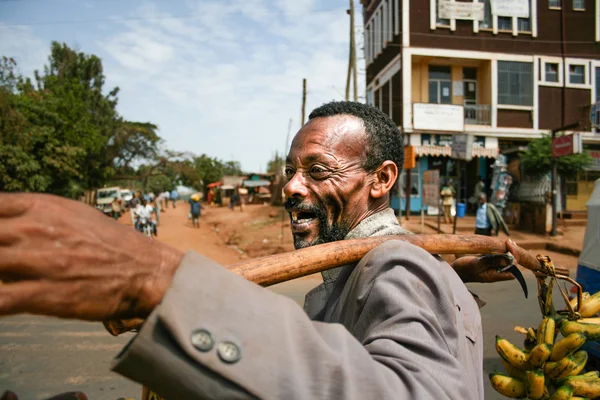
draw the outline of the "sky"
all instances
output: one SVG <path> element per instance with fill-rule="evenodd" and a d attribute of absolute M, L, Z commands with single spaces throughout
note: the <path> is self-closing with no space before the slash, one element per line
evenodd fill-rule
<path fill-rule="evenodd" d="M 286 145 L 289 120 L 292 119 L 290 141 L 301 126 L 302 78 L 307 78 L 306 114 L 324 102 L 344 99 L 349 49 L 348 0 L 0 0 L 0 55 L 16 58 L 21 74 L 32 76 L 34 69 L 42 70 L 47 61 L 51 40 L 63 42 L 80 51 L 97 55 L 102 59 L 106 78 L 105 90 L 120 87 L 118 111 L 126 120 L 156 123 L 165 148 L 208 155 L 226 161 L 239 161 L 245 172 L 263 172 L 276 151 L 280 154 L 287 152 Z M 359 47 L 358 73 L 359 101 L 364 101 L 364 61 Z M 361 5 L 356 1 L 356 26 L 362 25 Z M 357 44 L 361 43 L 361 30 L 357 29 Z"/>

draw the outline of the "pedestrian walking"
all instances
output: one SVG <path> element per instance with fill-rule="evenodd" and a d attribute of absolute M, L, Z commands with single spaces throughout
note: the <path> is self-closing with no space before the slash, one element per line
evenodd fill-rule
<path fill-rule="evenodd" d="M 193 226 L 197 228 L 199 228 L 199 219 L 201 215 L 201 209 L 203 208 L 200 201 L 200 196 L 199 194 L 195 194 L 190 197 L 189 201 L 190 207 L 190 214 L 192 221 Z"/>
<path fill-rule="evenodd" d="M 448 180 L 442 188 L 441 193 L 444 216 L 444 223 L 452 223 L 453 221 L 451 213 L 455 192 L 455 190 L 452 185 L 452 181 Z"/>
<path fill-rule="evenodd" d="M 133 197 L 130 201 L 130 209 L 129 207 L 132 225 L 135 225 L 136 219 L 136 217 L 135 210 L 138 204 L 140 204 L 140 192 L 136 191 L 133 196 Z"/>
<path fill-rule="evenodd" d="M 160 216 L 162 209 L 162 193 L 160 193 L 155 199 L 153 203 L 156 217 L 156 225 L 159 226 L 160 224 Z"/>
<path fill-rule="evenodd" d="M 176 203 L 179 198 L 179 194 L 177 190 L 175 189 L 173 189 L 170 194 L 170 196 L 172 203 L 173 208 L 176 208 Z"/>
<path fill-rule="evenodd" d="M 487 202 L 487 197 L 484 193 L 480 193 L 478 202 L 479 206 L 476 213 L 476 221 L 475 234 L 491 236 L 493 232 L 497 236 L 500 230 L 504 231 L 508 235 L 510 235 L 509 230 L 498 209 L 492 204 Z"/>
<path fill-rule="evenodd" d="M 121 214 L 121 206 L 120 201 L 116 198 L 114 198 L 111 204 L 112 208 L 112 215 L 115 220 L 118 220 Z"/>

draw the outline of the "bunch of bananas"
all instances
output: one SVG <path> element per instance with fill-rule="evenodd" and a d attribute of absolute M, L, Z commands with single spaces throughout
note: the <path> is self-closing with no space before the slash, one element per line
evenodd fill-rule
<path fill-rule="evenodd" d="M 600 292 L 593 295 L 584 292 L 582 304 L 578 306 L 577 299 L 571 300 L 571 307 L 579 310 L 577 320 L 570 320 L 553 313 L 543 311 L 545 315 L 537 330 L 533 328 L 526 329 L 518 327 L 514 329 L 526 334 L 523 350 L 502 337 L 496 337 L 496 349 L 502 359 L 507 374 L 495 373 L 490 374 L 491 385 L 494 389 L 505 396 L 512 398 L 547 399 L 553 400 L 593 398 L 600 397 L 600 375 L 598 371 L 583 373 L 588 359 L 587 351 L 579 350 L 587 341 L 600 340 L 600 317 L 594 317 L 600 310 Z M 559 330 L 563 337 L 557 340 Z M 550 307 L 544 308 L 549 311 Z"/>

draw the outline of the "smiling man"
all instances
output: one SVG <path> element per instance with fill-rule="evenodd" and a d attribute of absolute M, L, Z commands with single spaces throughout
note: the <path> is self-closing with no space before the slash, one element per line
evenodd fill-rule
<path fill-rule="evenodd" d="M 307 295 L 304 312 L 291 300 L 253 284 L 208 259 L 192 252 L 184 254 L 157 241 L 150 241 L 125 226 L 113 222 L 83 204 L 52 196 L 28 194 L 0 194 L 0 279 L 8 281 L 0 286 L 0 315 L 29 313 L 95 320 L 137 317 L 148 318 L 140 331 L 114 362 L 115 371 L 147 386 L 169 399 L 226 398 L 299 399 L 483 399 L 481 318 L 476 303 L 453 268 L 439 258 L 403 241 L 388 241 L 371 251 L 358 263 L 323 272 L 324 282 Z M 359 103 L 333 102 L 314 110 L 309 121 L 295 136 L 287 160 L 286 208 L 290 215 L 295 247 L 300 248 L 346 239 L 374 236 L 408 234 L 399 225 L 389 205 L 390 193 L 397 179 L 403 156 L 402 136 L 391 120 L 379 110 Z M 464 280 L 496 281 L 513 277 L 463 262 L 458 270 Z"/>

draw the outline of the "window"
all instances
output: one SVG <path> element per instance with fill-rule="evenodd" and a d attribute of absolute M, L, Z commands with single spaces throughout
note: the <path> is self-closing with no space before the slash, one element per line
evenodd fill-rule
<path fill-rule="evenodd" d="M 419 168 L 420 166 L 418 162 L 415 169 L 411 169 L 411 189 L 410 191 L 411 197 L 420 197 L 420 191 Z M 403 200 L 406 196 L 406 192 L 407 174 L 406 170 L 402 170 L 399 181 L 401 186 L 401 191 Z"/>
<path fill-rule="evenodd" d="M 530 18 L 518 18 L 517 22 L 518 24 L 518 31 L 521 32 L 531 32 L 531 25 Z"/>
<path fill-rule="evenodd" d="M 368 89 L 366 95 L 366 101 L 368 105 L 374 105 L 374 96 L 373 89 Z"/>
<path fill-rule="evenodd" d="M 548 2 L 549 8 L 561 8 L 561 0 L 549 0 Z"/>
<path fill-rule="evenodd" d="M 440 18 L 439 13 L 439 4 L 440 0 L 436 1 L 436 25 L 441 26 L 450 26 L 450 21 L 451 20 L 447 19 Z"/>
<path fill-rule="evenodd" d="M 438 66 L 429 66 L 429 103 L 436 104 L 451 104 L 451 88 L 452 84 L 450 67 Z"/>
<path fill-rule="evenodd" d="M 502 105 L 508 105 L 533 106 L 533 64 L 524 62 L 498 61 L 498 103 Z"/>
<path fill-rule="evenodd" d="M 574 84 L 585 84 L 585 66 L 583 65 L 569 65 L 569 83 Z"/>
<path fill-rule="evenodd" d="M 492 27 L 492 22 L 491 5 L 490 0 L 479 0 L 479 2 L 484 4 L 484 20 L 479 22 L 479 27 L 485 29 L 491 29 Z"/>
<path fill-rule="evenodd" d="M 512 31 L 512 17 L 503 17 L 499 16 L 498 18 L 497 16 L 498 22 L 498 30 L 511 31 Z"/>
<path fill-rule="evenodd" d="M 559 81 L 559 67 L 558 63 L 545 63 L 545 81 L 548 82 L 554 82 L 558 83 Z"/>
<path fill-rule="evenodd" d="M 585 0 L 573 0 L 573 9 L 576 10 L 585 10 Z"/>

